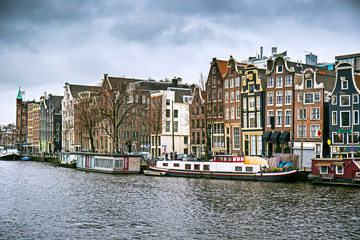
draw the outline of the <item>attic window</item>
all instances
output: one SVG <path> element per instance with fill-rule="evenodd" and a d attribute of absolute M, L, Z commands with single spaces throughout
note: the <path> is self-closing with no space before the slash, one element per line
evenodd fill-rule
<path fill-rule="evenodd" d="M 212 70 L 213 74 L 217 73 L 216 72 L 216 67 L 213 67 Z"/>
<path fill-rule="evenodd" d="M 283 66 L 281 65 L 277 65 L 277 73 L 282 73 L 283 71 Z"/>

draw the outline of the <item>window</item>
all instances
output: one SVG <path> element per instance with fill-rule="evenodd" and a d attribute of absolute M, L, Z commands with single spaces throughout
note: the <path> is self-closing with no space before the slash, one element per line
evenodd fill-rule
<path fill-rule="evenodd" d="M 234 107 L 233 105 L 230 109 L 230 115 L 231 119 L 235 119 Z"/>
<path fill-rule="evenodd" d="M 166 109 L 166 117 L 169 118 L 170 118 L 170 109 Z"/>
<path fill-rule="evenodd" d="M 273 105 L 274 103 L 274 92 L 268 92 L 267 101 L 267 105 Z"/>
<path fill-rule="evenodd" d="M 276 124 L 277 126 L 281 126 L 282 124 L 282 111 L 281 110 L 277 110 L 276 113 Z"/>
<path fill-rule="evenodd" d="M 340 127 L 350 127 L 350 111 L 342 111 L 344 112 L 340 112 Z"/>
<path fill-rule="evenodd" d="M 230 102 L 233 103 L 234 101 L 234 92 L 232 92 L 234 91 L 230 92 Z"/>
<path fill-rule="evenodd" d="M 283 80 L 281 76 L 277 77 L 276 83 L 276 87 L 279 88 L 283 86 Z"/>
<path fill-rule="evenodd" d="M 310 104 L 314 102 L 313 99 L 313 93 L 305 93 L 305 102 L 306 104 Z"/>
<path fill-rule="evenodd" d="M 303 118 L 305 121 L 306 119 L 306 108 L 298 108 L 298 115 L 297 119 L 300 120 Z"/>
<path fill-rule="evenodd" d="M 225 79 L 225 87 L 227 90 L 228 86 L 229 88 L 228 79 Z"/>
<path fill-rule="evenodd" d="M 251 155 L 256 155 L 256 135 L 251 135 Z"/>
<path fill-rule="evenodd" d="M 203 170 L 205 171 L 209 171 L 210 169 L 210 165 L 203 165 Z"/>
<path fill-rule="evenodd" d="M 174 132 L 178 132 L 178 123 L 179 122 L 175 121 L 173 123 Z"/>
<path fill-rule="evenodd" d="M 291 126 L 291 110 L 285 110 L 285 126 Z"/>
<path fill-rule="evenodd" d="M 237 90 L 236 93 L 236 102 L 239 102 L 240 100 L 240 91 Z"/>
<path fill-rule="evenodd" d="M 262 155 L 262 137 L 263 136 L 259 135 L 257 137 L 258 142 L 257 140 L 258 152 L 257 154 L 260 155 Z"/>
<path fill-rule="evenodd" d="M 240 86 L 240 77 L 237 77 L 235 83 L 236 88 L 237 87 Z"/>
<path fill-rule="evenodd" d="M 297 126 L 298 134 L 298 138 L 306 138 L 306 125 L 299 125 Z"/>
<path fill-rule="evenodd" d="M 341 83 L 341 89 L 348 89 L 348 81 L 346 80 L 342 80 Z"/>
<path fill-rule="evenodd" d="M 359 110 L 354 110 L 353 113 L 353 124 L 355 125 L 359 125 Z"/>
<path fill-rule="evenodd" d="M 248 122 L 247 117 L 247 113 L 244 113 L 243 116 L 243 124 L 244 128 L 248 128 Z"/>
<path fill-rule="evenodd" d="M 170 105 L 170 100 L 168 99 L 166 99 L 166 105 Z"/>
<path fill-rule="evenodd" d="M 229 109 L 227 106 L 225 110 L 225 115 L 226 119 L 229 119 Z"/>
<path fill-rule="evenodd" d="M 186 170 L 190 170 L 191 168 L 191 164 L 185 164 L 185 168 Z"/>
<path fill-rule="evenodd" d="M 320 166 L 320 174 L 328 174 L 328 166 Z"/>
<path fill-rule="evenodd" d="M 216 76 L 214 76 L 213 79 L 213 87 L 216 87 L 217 81 Z"/>
<path fill-rule="evenodd" d="M 287 86 L 291 86 L 292 84 L 292 76 L 291 75 L 287 75 L 286 77 L 285 84 Z"/>
<path fill-rule="evenodd" d="M 255 114 L 254 113 L 250 113 L 249 116 L 249 120 L 250 128 L 256 128 Z"/>
<path fill-rule="evenodd" d="M 348 95 L 344 95 L 340 96 L 340 106 L 350 106 L 350 96 Z"/>
<path fill-rule="evenodd" d="M 168 166 L 168 163 L 163 163 L 163 166 Z"/>
<path fill-rule="evenodd" d="M 334 111 L 332 113 L 332 125 L 337 125 L 337 113 L 338 112 Z"/>
<path fill-rule="evenodd" d="M 358 142 L 359 132 L 355 132 L 351 134 L 348 134 L 348 144 L 356 143 L 360 143 Z M 350 138 L 354 137 L 353 138 L 353 139 Z"/>
<path fill-rule="evenodd" d="M 341 175 L 343 175 L 344 174 L 343 167 L 342 165 L 336 165 L 336 174 Z"/>
<path fill-rule="evenodd" d="M 247 108 L 247 98 L 243 98 L 243 110 L 246 110 Z"/>
<path fill-rule="evenodd" d="M 353 102 L 354 104 L 358 104 L 359 102 L 359 95 L 355 94 L 353 96 Z"/>
<path fill-rule="evenodd" d="M 276 73 L 282 73 L 283 71 L 283 66 L 281 65 L 277 65 L 277 69 Z"/>
<path fill-rule="evenodd" d="M 260 109 L 261 105 L 261 101 L 260 98 L 261 100 L 260 96 L 257 96 L 256 99 L 256 105 L 257 109 Z"/>
<path fill-rule="evenodd" d="M 253 172 L 253 167 L 246 167 L 246 172 Z"/>
<path fill-rule="evenodd" d="M 335 143 L 343 143 L 343 135 L 338 133 L 333 132 L 333 137 L 332 142 Z"/>
<path fill-rule="evenodd" d="M 180 164 L 178 163 L 174 163 L 174 167 L 180 167 Z"/>
<path fill-rule="evenodd" d="M 273 77 L 269 77 L 268 79 L 268 83 L 267 86 L 269 87 L 273 87 L 274 85 L 274 78 Z"/>
<path fill-rule="evenodd" d="M 166 132 L 170 132 L 170 121 L 166 121 Z"/>
<path fill-rule="evenodd" d="M 254 93 L 254 84 L 249 84 L 249 93 Z"/>
<path fill-rule="evenodd" d="M 188 144 L 188 136 L 184 136 L 184 144 Z"/>
<path fill-rule="evenodd" d="M 222 100 L 222 89 L 220 89 L 222 88 L 218 89 L 218 99 L 221 100 Z"/>
<path fill-rule="evenodd" d="M 236 106 L 236 118 L 239 119 L 240 117 L 240 106 Z"/>
<path fill-rule="evenodd" d="M 289 91 L 285 91 L 285 105 L 290 105 L 292 101 L 291 102 L 292 98 L 292 91 L 291 90 Z"/>
<path fill-rule="evenodd" d="M 303 93 L 298 93 L 298 102 L 302 102 L 303 100 Z"/>
<path fill-rule="evenodd" d="M 230 80 L 230 88 L 233 88 L 234 86 L 234 79 L 232 77 Z"/>
<path fill-rule="evenodd" d="M 313 138 L 317 138 L 319 137 L 317 133 L 318 133 L 318 130 L 320 130 L 320 125 L 311 125 L 310 128 L 310 137 Z"/>
<path fill-rule="evenodd" d="M 242 171 L 242 167 L 240 166 L 235 166 L 235 171 Z"/>
<path fill-rule="evenodd" d="M 311 108 L 311 112 L 310 119 L 313 120 L 320 120 L 320 108 Z"/>
<path fill-rule="evenodd" d="M 271 117 L 274 117 L 274 113 L 273 110 L 268 110 L 267 115 L 267 126 L 271 126 L 271 120 L 270 122 Z"/>
<path fill-rule="evenodd" d="M 235 150 L 239 150 L 240 148 L 240 131 L 239 127 L 234 127 L 233 130 L 234 144 L 234 148 Z"/>
<path fill-rule="evenodd" d="M 278 105 L 282 105 L 283 101 L 283 92 L 281 91 L 277 91 L 276 94 L 276 103 L 277 107 Z"/>
<path fill-rule="evenodd" d="M 335 95 L 333 96 L 332 97 L 331 104 L 333 105 L 337 105 L 337 96 Z"/>
<path fill-rule="evenodd" d="M 254 97 L 250 97 L 249 100 L 249 110 L 255 110 L 255 98 Z"/>
<path fill-rule="evenodd" d="M 256 115 L 257 119 L 257 127 L 260 128 L 261 127 L 261 123 L 260 112 L 257 112 L 257 117 Z"/>
<path fill-rule="evenodd" d="M 319 102 L 320 100 L 320 93 L 319 92 L 315 92 L 314 95 L 314 100 L 315 102 Z"/>
<path fill-rule="evenodd" d="M 200 170 L 200 164 L 194 164 L 194 170 Z"/>
<path fill-rule="evenodd" d="M 228 103 L 229 101 L 229 94 L 227 91 L 225 94 L 225 102 Z"/>
<path fill-rule="evenodd" d="M 310 79 L 305 80 L 305 83 L 306 81 L 305 86 L 307 89 L 312 88 L 312 80 Z"/>

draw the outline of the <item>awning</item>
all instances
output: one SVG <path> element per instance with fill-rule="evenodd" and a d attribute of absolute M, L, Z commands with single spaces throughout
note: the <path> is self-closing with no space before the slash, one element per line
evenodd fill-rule
<path fill-rule="evenodd" d="M 270 141 L 270 137 L 272 133 L 271 131 L 268 131 L 264 133 L 262 137 L 262 139 L 265 143 L 266 142 Z"/>
<path fill-rule="evenodd" d="M 285 131 L 281 133 L 280 138 L 280 142 L 290 142 L 290 133 L 289 131 Z"/>
<path fill-rule="evenodd" d="M 270 141 L 274 142 L 278 142 L 279 141 L 279 137 L 281 133 L 280 131 L 277 131 L 273 132 L 270 138 Z"/>
<path fill-rule="evenodd" d="M 344 162 L 333 162 L 332 166 L 333 165 L 337 165 L 340 166 L 344 164 Z"/>
<path fill-rule="evenodd" d="M 332 162 L 320 162 L 315 165 L 316 166 L 330 166 L 334 163 Z"/>

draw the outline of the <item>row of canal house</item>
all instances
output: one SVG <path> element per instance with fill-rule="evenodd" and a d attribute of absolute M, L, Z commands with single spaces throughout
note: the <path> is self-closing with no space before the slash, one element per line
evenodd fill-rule
<path fill-rule="evenodd" d="M 204 92 L 199 88 L 195 89 L 193 99 L 190 103 L 190 136 L 192 153 L 198 156 L 204 154 L 206 141 L 204 131 L 206 122 L 212 124 L 211 149 L 213 154 L 237 154 L 270 156 L 277 154 L 300 154 L 304 167 L 311 167 L 311 158 L 319 158 L 343 155 L 353 144 L 357 152 L 359 145 L 358 141 L 359 131 L 359 95 L 359 75 L 354 75 L 352 64 L 339 63 L 336 67 L 336 71 L 330 71 L 331 67 L 324 67 L 296 62 L 291 62 L 286 56 L 278 55 L 267 61 L 267 69 L 261 69 L 252 64 L 238 63 L 231 55 L 228 61 L 219 60 L 214 58 L 210 65 L 210 69 Z M 206 108 L 211 109 L 211 117 L 208 113 Z"/>

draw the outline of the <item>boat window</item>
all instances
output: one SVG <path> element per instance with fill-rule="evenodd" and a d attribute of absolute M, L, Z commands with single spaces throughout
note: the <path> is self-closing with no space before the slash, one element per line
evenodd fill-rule
<path fill-rule="evenodd" d="M 237 157 L 237 161 L 240 161 L 240 157 Z"/>
<path fill-rule="evenodd" d="M 244 157 L 241 157 L 241 161 L 244 161 Z"/>
<path fill-rule="evenodd" d="M 246 172 L 253 172 L 253 167 L 246 167 Z"/>
<path fill-rule="evenodd" d="M 217 157 L 216 160 L 218 161 L 222 161 L 224 159 L 221 157 Z"/>
<path fill-rule="evenodd" d="M 185 169 L 190 170 L 191 168 L 191 164 L 185 164 Z"/>
<path fill-rule="evenodd" d="M 210 166 L 208 165 L 203 165 L 203 170 L 208 170 L 206 171 L 210 170 Z"/>
<path fill-rule="evenodd" d="M 224 157 L 224 161 L 227 161 L 227 157 Z"/>
<path fill-rule="evenodd" d="M 242 167 L 240 166 L 235 166 L 235 171 L 242 171 Z"/>
<path fill-rule="evenodd" d="M 195 164 L 194 167 L 195 170 L 200 170 L 200 165 L 199 164 Z"/>
<path fill-rule="evenodd" d="M 168 166 L 168 163 L 163 163 L 163 166 Z"/>
<path fill-rule="evenodd" d="M 179 163 L 174 163 L 174 167 L 179 167 Z"/>

